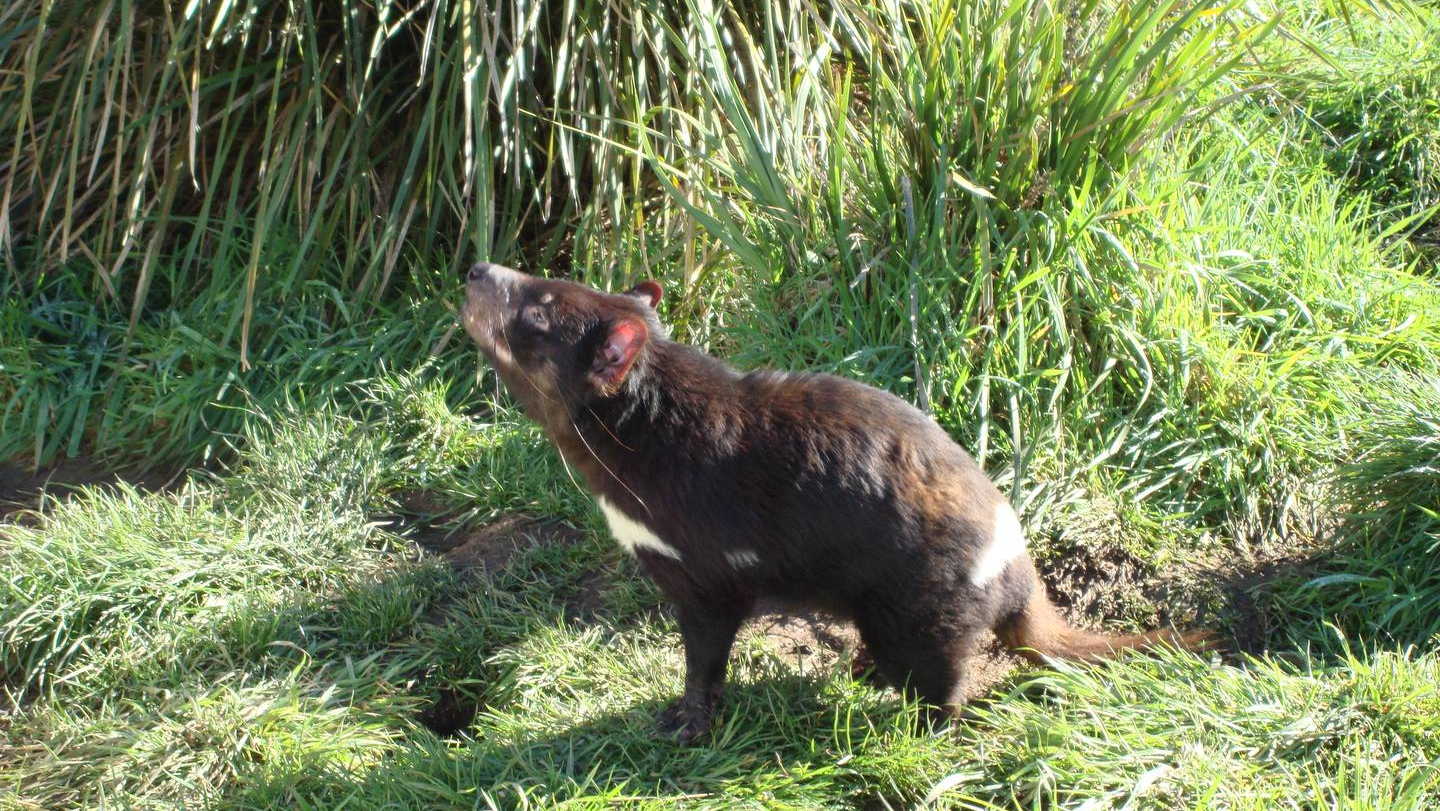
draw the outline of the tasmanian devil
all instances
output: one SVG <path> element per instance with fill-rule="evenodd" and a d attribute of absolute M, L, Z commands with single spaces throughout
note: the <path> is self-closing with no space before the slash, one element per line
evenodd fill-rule
<path fill-rule="evenodd" d="M 670 341 L 655 312 L 662 288 L 649 280 L 622 294 L 608 294 L 571 282 L 533 277 L 485 262 L 469 268 L 462 322 L 508 388 L 552 439 L 567 463 L 582 474 L 618 541 L 673 601 L 687 662 L 683 696 L 658 717 L 660 729 L 689 740 L 712 725 L 734 636 L 759 596 L 808 604 L 854 621 L 881 677 L 942 711 L 953 711 L 964 698 L 965 663 L 979 636 L 991 629 L 1007 647 L 1033 659 L 1049 656 L 1085 659 L 1165 641 L 1188 648 L 1203 644 L 1203 634 L 1161 631 L 1131 636 L 1104 636 L 1070 627 L 1059 615 L 1039 582 L 1013 508 L 967 453 L 926 415 L 893 395 L 837 376 L 766 371 L 743 373 L 695 348 Z"/>

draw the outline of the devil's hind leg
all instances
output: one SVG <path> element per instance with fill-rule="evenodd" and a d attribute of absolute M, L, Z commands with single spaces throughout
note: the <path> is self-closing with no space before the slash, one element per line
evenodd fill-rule
<path fill-rule="evenodd" d="M 867 612 L 866 616 L 857 619 L 857 625 L 879 672 L 887 681 L 928 706 L 928 714 L 933 720 L 955 714 L 965 701 L 967 666 L 979 633 L 978 629 L 965 625 L 923 623 L 921 619 L 903 614 L 888 616 L 881 612 Z"/>

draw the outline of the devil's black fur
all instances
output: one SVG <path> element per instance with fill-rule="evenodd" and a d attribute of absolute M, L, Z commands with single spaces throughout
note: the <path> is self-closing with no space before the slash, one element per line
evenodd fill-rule
<path fill-rule="evenodd" d="M 1165 639 L 1188 644 L 1196 639 L 1163 634 L 1107 638 L 1068 627 L 1051 608 L 1028 557 L 1019 548 L 993 576 L 973 584 L 971 575 L 999 532 L 996 516 L 1010 510 L 1004 498 L 968 454 L 928 417 L 896 396 L 835 376 L 762 371 L 744 374 L 694 348 L 668 340 L 653 308 L 661 293 L 650 281 L 625 294 L 609 295 L 569 282 L 539 279 L 483 263 L 470 270 L 463 321 L 510 390 L 542 426 L 599 499 L 651 533 L 679 556 L 643 546 L 634 548 L 641 566 L 674 604 L 686 652 L 685 695 L 662 715 L 660 725 L 688 739 L 711 726 L 734 636 L 759 596 L 809 604 L 854 621 L 881 675 L 937 707 L 952 708 L 963 700 L 964 665 L 979 635 L 993 629 L 1011 647 L 1084 658 Z"/>

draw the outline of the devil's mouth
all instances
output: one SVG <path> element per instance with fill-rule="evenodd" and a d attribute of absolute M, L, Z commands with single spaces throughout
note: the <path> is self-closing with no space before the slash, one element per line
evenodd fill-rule
<path fill-rule="evenodd" d="M 508 352 L 509 348 L 504 341 L 497 326 L 489 319 L 478 313 L 472 308 L 467 308 L 463 321 L 465 329 L 477 347 L 485 354 L 492 355 L 497 351 Z"/>
<path fill-rule="evenodd" d="M 513 363 L 514 358 L 510 343 L 497 313 L 482 311 L 476 315 L 475 323 L 480 328 L 474 331 L 480 348 L 496 365 L 507 366 Z"/>

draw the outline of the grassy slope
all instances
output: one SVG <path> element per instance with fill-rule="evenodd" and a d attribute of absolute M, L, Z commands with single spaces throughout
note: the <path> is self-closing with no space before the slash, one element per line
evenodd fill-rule
<path fill-rule="evenodd" d="M 410 316 L 306 322 L 279 316 L 314 306 L 275 290 L 275 377 L 317 382 L 291 407 L 248 416 L 231 471 L 168 494 L 97 490 L 48 507 L 39 524 L 1 527 L 0 666 L 20 708 L 0 718 L 0 807 L 126 806 L 475 807 L 904 807 L 930 799 L 942 807 L 1430 808 L 1440 801 L 1440 582 L 1432 562 L 1440 539 L 1440 394 L 1435 385 L 1440 292 L 1402 244 L 1376 236 L 1397 218 L 1362 194 L 1375 175 L 1336 171 L 1336 119 L 1366 101 L 1373 68 L 1291 104 L 1260 96 L 1192 128 L 1100 196 L 1076 191 L 1044 214 L 1064 224 L 1064 250 L 997 259 L 1001 310 L 1022 317 L 975 321 L 1001 335 L 978 355 L 944 312 L 977 269 L 949 226 L 914 229 L 922 253 L 953 272 L 919 294 L 929 330 L 916 334 L 882 303 L 906 295 L 905 270 L 862 234 L 847 244 L 884 274 L 870 300 L 843 293 L 851 279 L 786 246 L 835 243 L 854 226 L 896 226 L 876 163 L 818 162 L 866 199 L 842 201 L 840 222 L 821 203 L 781 222 L 756 187 L 729 188 L 743 220 L 696 237 L 702 253 L 729 238 L 754 247 L 761 267 L 721 252 L 705 267 L 707 294 L 682 294 L 669 306 L 682 331 L 746 361 L 831 367 L 917 397 L 905 342 L 918 343 L 936 415 L 1011 484 L 1052 567 L 1079 556 L 1118 560 L 1169 615 L 1206 610 L 1221 628 L 1238 619 L 1218 579 L 1257 561 L 1318 552 L 1317 563 L 1263 582 L 1254 599 L 1274 654 L 1224 664 L 1174 656 L 1014 675 L 951 737 L 914 736 L 895 696 L 854 683 L 843 669 L 803 673 L 758 642 L 736 648 L 733 687 L 722 727 L 706 747 L 684 749 L 648 737 L 649 715 L 679 689 L 678 635 L 648 609 L 659 599 L 605 540 L 590 506 L 532 427 L 501 403 L 467 417 L 454 408 L 477 397 L 458 382 L 468 355 L 401 377 L 359 362 L 314 368 L 350 356 L 415 357 L 448 329 L 437 305 L 418 305 Z M 494 581 L 467 582 L 396 534 L 397 495 L 421 489 L 449 521 L 475 522 L 517 511 L 557 516 L 586 531 L 580 544 L 527 548 Z M 135 375 L 119 402 L 137 411 L 210 399 L 165 389 L 158 379 L 218 391 L 235 360 L 205 326 L 233 322 L 234 291 L 149 323 L 141 346 L 191 341 L 175 377 Z M 117 446 L 148 451 L 195 447 L 204 419 L 182 409 L 148 423 L 121 416 Z M 481 707 L 459 736 L 440 738 L 419 720 L 433 703 L 458 696 Z M 596 569 L 615 581 L 596 612 L 577 619 L 573 607 Z M 847 132 L 877 153 L 914 148 L 892 139 L 908 118 L 895 108 L 896 132 Z M 1093 608 L 1118 623 L 1151 620 L 1137 599 Z M 1396 92 L 1424 96 L 1434 77 L 1397 66 Z M 685 252 L 653 256 L 663 279 L 689 278 Z M 719 149 L 697 171 L 732 170 L 748 157 Z M 639 236 L 638 252 L 673 235 L 667 218 Z M 794 163 L 793 189 L 825 188 Z M 1440 130 L 1424 116 L 1406 124 L 1423 140 Z M 24 336 L 28 321 L 10 309 L 6 328 Z M 53 295 L 59 313 L 85 297 Z M 1306 70 L 1328 70 L 1299 48 Z"/>

